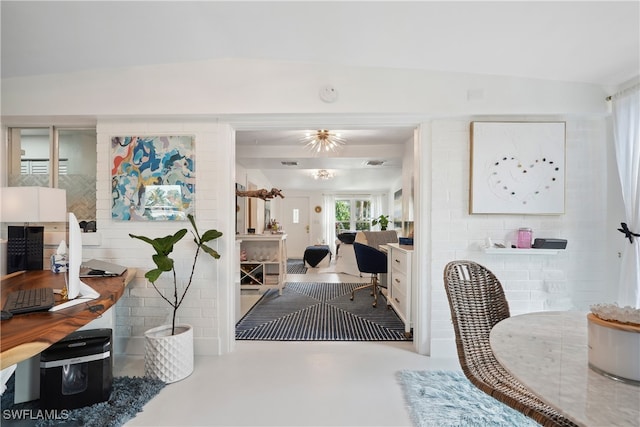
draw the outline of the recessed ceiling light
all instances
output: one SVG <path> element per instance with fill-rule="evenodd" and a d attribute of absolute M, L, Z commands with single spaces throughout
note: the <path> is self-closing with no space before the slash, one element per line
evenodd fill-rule
<path fill-rule="evenodd" d="M 281 164 L 285 166 L 297 166 L 298 164 L 298 162 L 296 161 L 281 161 Z"/>
<path fill-rule="evenodd" d="M 366 165 L 371 166 L 380 166 L 384 164 L 385 162 L 382 160 L 370 160 L 366 162 Z"/>

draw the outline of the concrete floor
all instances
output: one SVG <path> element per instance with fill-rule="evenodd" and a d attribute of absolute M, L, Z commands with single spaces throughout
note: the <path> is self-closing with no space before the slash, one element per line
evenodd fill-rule
<path fill-rule="evenodd" d="M 412 426 L 396 373 L 401 370 L 460 370 L 457 359 L 435 359 L 415 353 L 411 342 L 273 342 L 237 341 L 235 352 L 219 356 L 196 357 L 194 374 L 182 381 L 168 385 L 144 407 L 144 411 L 129 422 L 127 426 L 384 426 Z M 287 281 L 368 281 L 360 278 L 310 268 L 306 275 L 289 275 Z M 144 376 L 144 362 L 141 356 L 116 356 L 114 375 Z M 260 296 L 258 292 L 244 294 L 242 300 L 243 311 L 248 310 Z"/>

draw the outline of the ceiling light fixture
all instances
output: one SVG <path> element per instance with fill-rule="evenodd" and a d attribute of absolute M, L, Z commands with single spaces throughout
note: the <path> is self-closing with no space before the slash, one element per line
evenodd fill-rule
<path fill-rule="evenodd" d="M 317 130 L 315 133 L 308 132 L 301 140 L 301 142 L 306 144 L 306 147 L 316 154 L 323 152 L 330 152 L 328 151 L 336 152 L 346 144 L 346 140 L 337 133 L 333 133 L 328 130 Z"/>
<path fill-rule="evenodd" d="M 316 171 L 312 174 L 313 178 L 317 180 L 327 180 L 333 178 L 334 176 L 332 173 L 324 169 Z"/>

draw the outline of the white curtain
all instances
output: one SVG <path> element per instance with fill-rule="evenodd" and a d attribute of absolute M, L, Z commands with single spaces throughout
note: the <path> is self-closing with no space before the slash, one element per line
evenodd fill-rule
<path fill-rule="evenodd" d="M 371 200 L 371 219 L 373 219 L 377 218 L 381 215 L 383 215 L 388 214 L 383 212 L 382 213 L 383 205 L 383 195 L 372 195 Z M 379 230 L 379 225 L 376 226 Z"/>
<path fill-rule="evenodd" d="M 640 309 L 640 235 L 640 211 L 640 84 L 613 97 L 613 128 L 615 149 L 625 211 L 625 218 L 621 223 L 620 229 L 625 233 L 620 235 L 627 240 L 622 257 L 619 288 L 618 293 L 618 305 L 623 306 L 629 306 Z"/>
<path fill-rule="evenodd" d="M 324 216 L 325 229 L 324 236 L 325 243 L 330 247 L 331 253 L 335 255 L 336 251 L 335 243 L 336 239 L 336 229 L 335 222 L 336 224 L 335 215 L 335 196 L 331 195 L 324 195 L 324 204 L 323 208 Z"/>

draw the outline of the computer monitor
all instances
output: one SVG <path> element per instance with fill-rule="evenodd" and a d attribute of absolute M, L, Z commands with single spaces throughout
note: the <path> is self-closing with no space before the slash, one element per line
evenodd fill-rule
<path fill-rule="evenodd" d="M 73 213 L 68 213 L 69 223 L 68 264 L 67 281 L 67 292 L 68 300 L 51 308 L 50 311 L 55 311 L 69 307 L 97 298 L 101 295 L 88 285 L 80 280 L 80 272 L 82 261 L 82 238 L 79 223 L 76 217 Z"/>

